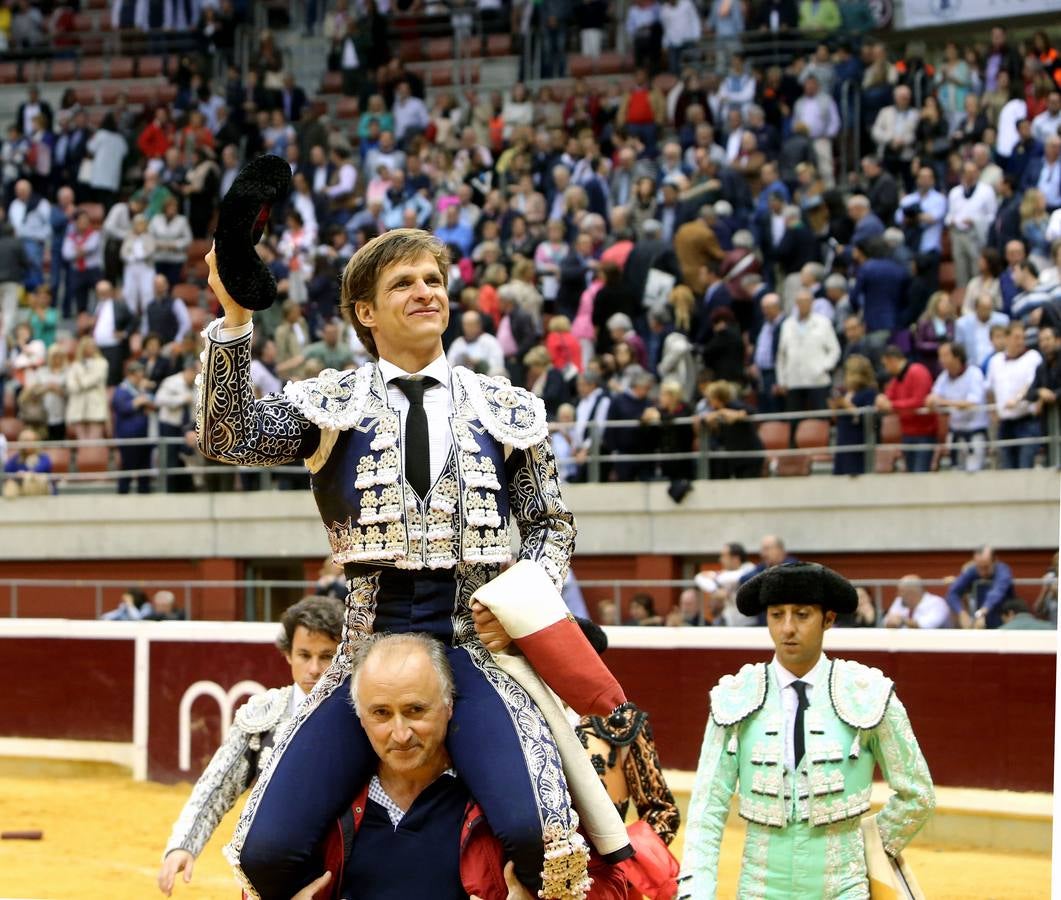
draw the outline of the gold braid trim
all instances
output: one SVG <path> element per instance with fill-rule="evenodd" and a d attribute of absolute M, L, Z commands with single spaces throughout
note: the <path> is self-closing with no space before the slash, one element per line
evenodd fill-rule
<path fill-rule="evenodd" d="M 542 875 L 543 885 L 537 896 L 551 900 L 584 900 L 593 881 L 588 874 L 589 849 L 581 834 L 577 830 L 577 817 L 572 816 L 575 820 L 569 831 L 553 825 L 546 829 L 544 859 Z"/>

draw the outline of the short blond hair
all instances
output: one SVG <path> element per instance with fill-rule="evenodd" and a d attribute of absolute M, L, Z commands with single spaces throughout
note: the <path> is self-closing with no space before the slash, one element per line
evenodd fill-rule
<path fill-rule="evenodd" d="M 373 358 L 379 359 L 379 355 L 371 330 L 358 320 L 355 307 L 358 302 L 366 302 L 375 307 L 380 274 L 394 263 L 411 261 L 426 255 L 432 256 L 438 264 L 443 286 L 448 288 L 450 258 L 448 248 L 437 238 L 425 230 L 401 228 L 389 231 L 372 239 L 356 252 L 347 264 L 341 278 L 340 312 L 353 327 L 359 339 Z"/>

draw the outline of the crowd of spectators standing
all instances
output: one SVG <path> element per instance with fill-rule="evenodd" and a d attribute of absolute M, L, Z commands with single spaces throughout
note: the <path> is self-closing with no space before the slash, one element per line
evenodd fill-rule
<path fill-rule="evenodd" d="M 331 47 L 329 62 L 361 110 L 352 124 L 329 117 L 295 79 L 272 33 L 262 33 L 250 69 L 211 78 L 213 59 L 242 10 L 228 2 L 192 4 L 204 51 L 180 55 L 173 103 L 140 110 L 121 100 L 101 118 L 80 107 L 72 90 L 53 108 L 32 85 L 0 145 L 4 215 L 0 227 L 0 366 L 7 409 L 40 438 L 184 436 L 190 426 L 200 328 L 211 313 L 202 264 L 220 200 L 247 158 L 270 152 L 290 161 L 294 189 L 258 250 L 280 283 L 281 302 L 257 316 L 252 381 L 262 396 L 325 369 L 354 367 L 369 358 L 351 327 L 337 318 L 339 274 L 356 249 L 381 231 L 402 226 L 430 229 L 450 247 L 450 326 L 444 340 L 450 362 L 510 378 L 544 399 L 563 478 L 584 481 L 598 430 L 603 479 L 688 481 L 700 442 L 727 454 L 711 460 L 710 477 L 756 477 L 766 472 L 756 414 L 832 409 L 834 444 L 862 445 L 867 427 L 897 416 L 907 471 L 926 471 L 940 463 L 932 446 L 945 437 L 964 468 L 1034 466 L 1061 375 L 1061 62 L 1046 32 L 1015 40 L 999 25 L 963 48 L 950 43 L 932 58 L 916 43 L 898 55 L 867 31 L 860 3 L 719 0 L 633 3 L 624 24 L 637 66 L 631 77 L 467 93 L 432 92 L 388 45 L 388 20 L 407 10 L 335 0 L 313 12 Z M 607 3 L 535 5 L 559 43 L 544 58 L 559 66 L 577 31 L 583 55 L 599 52 L 592 15 L 610 15 Z M 759 40 L 781 32 L 822 42 L 762 63 Z M 684 66 L 694 41 L 674 42 L 694 23 L 714 49 L 703 64 Z M 154 449 L 147 442 L 122 449 L 122 470 L 148 470 Z M 860 474 L 866 454 L 840 450 L 833 471 Z M 857 132 L 868 151 L 850 172 L 839 167 Z M 150 478 L 132 478 L 121 489 L 150 490 Z M 174 467 L 194 450 L 173 446 Z M 991 449 L 992 438 L 1026 442 Z M 0 29 L 16 40 L 15 17 Z"/>
<path fill-rule="evenodd" d="M 1041 580 L 1035 598 L 1028 603 L 1018 595 L 1012 570 L 989 545 L 978 548 L 957 574 L 938 580 L 930 590 L 925 579 L 916 574 L 905 575 L 893 584 L 873 584 L 874 594 L 864 586 L 858 586 L 859 603 L 855 613 L 838 618 L 837 626 L 925 629 L 1037 629 L 1057 627 L 1057 554 Z M 736 594 L 741 584 L 768 568 L 797 560 L 787 552 L 782 538 L 767 534 L 760 542 L 759 564 L 754 564 L 742 543 L 726 542 L 718 555 L 718 568 L 697 572 L 692 586 L 682 590 L 674 604 L 664 613 L 657 611 L 657 599 L 649 592 L 639 592 L 630 597 L 626 619 L 622 619 L 614 599 L 601 599 L 595 607 L 598 622 L 647 627 L 747 627 L 765 624 L 765 618 L 743 615 L 736 607 Z"/>

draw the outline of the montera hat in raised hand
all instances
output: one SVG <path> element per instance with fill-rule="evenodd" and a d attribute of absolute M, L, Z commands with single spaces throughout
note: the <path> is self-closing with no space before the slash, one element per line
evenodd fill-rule
<path fill-rule="evenodd" d="M 214 237 L 218 274 L 225 289 L 237 303 L 248 310 L 265 310 L 274 303 L 277 293 L 277 281 L 254 249 L 269 222 L 273 207 L 285 200 L 291 189 L 291 173 L 289 164 L 277 155 L 262 155 L 249 162 L 236 177 L 221 203 L 218 222 Z"/>

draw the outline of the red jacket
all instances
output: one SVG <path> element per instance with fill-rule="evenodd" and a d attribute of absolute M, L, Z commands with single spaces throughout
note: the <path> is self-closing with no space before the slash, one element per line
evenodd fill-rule
<path fill-rule="evenodd" d="M 171 136 L 153 120 L 140 134 L 137 141 L 137 145 L 143 155 L 149 159 L 162 158 L 171 144 Z"/>
<path fill-rule="evenodd" d="M 460 863 L 462 885 L 467 893 L 489 900 L 506 900 L 509 892 L 502 873 L 505 863 L 502 845 L 489 829 L 482 811 L 477 803 L 470 801 L 466 809 L 462 828 Z M 347 837 L 342 830 L 349 827 L 350 817 L 346 816 L 335 824 L 325 839 L 324 854 L 326 868 L 333 876 L 329 885 L 315 896 L 314 900 L 339 900 L 347 857 Z M 586 900 L 628 900 L 627 880 L 620 868 L 605 864 L 596 854 L 591 853 L 589 873 L 593 883 Z M 353 833 L 357 832 L 363 819 L 368 793 L 367 785 L 355 799 L 351 808 L 353 816 Z"/>
<path fill-rule="evenodd" d="M 920 363 L 912 362 L 897 376 L 891 379 L 885 389 L 885 393 L 899 417 L 902 436 L 937 436 L 937 418 L 934 413 L 920 414 L 915 411 L 924 406 L 926 397 L 930 394 L 933 386 L 933 379 L 928 369 Z"/>

